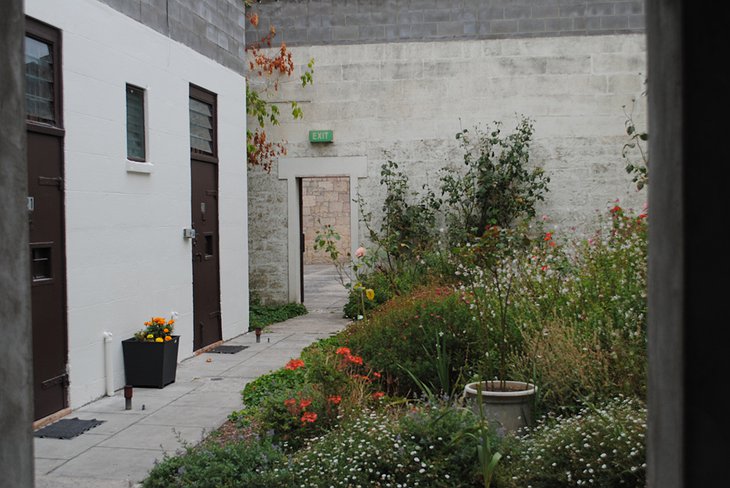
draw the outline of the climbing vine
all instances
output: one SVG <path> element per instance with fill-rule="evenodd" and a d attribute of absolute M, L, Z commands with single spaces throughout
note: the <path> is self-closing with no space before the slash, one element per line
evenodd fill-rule
<path fill-rule="evenodd" d="M 247 44 L 245 50 L 247 57 L 248 74 L 246 88 L 246 104 L 247 114 L 256 120 L 258 126 L 253 130 L 247 128 L 247 163 L 250 168 L 259 167 L 268 172 L 277 158 L 286 154 L 285 141 L 272 141 L 267 135 L 266 130 L 267 126 L 278 126 L 281 114 L 279 108 L 276 104 L 266 100 L 279 89 L 281 78 L 289 78 L 294 74 L 295 66 L 292 53 L 283 41 L 275 52 L 271 50 L 276 33 L 275 27 L 271 26 L 266 34 L 256 41 Z M 310 59 L 300 77 L 301 85 L 305 87 L 313 82 L 314 59 Z M 258 28 L 260 21 L 258 13 L 251 11 L 253 0 L 243 0 L 247 10 L 245 15 L 247 20 L 254 28 Z M 291 115 L 294 119 L 301 119 L 304 114 L 296 101 L 290 101 Z M 257 83 L 250 83 L 255 75 Z"/>
<path fill-rule="evenodd" d="M 625 169 L 632 177 L 632 181 L 636 184 L 637 190 L 641 190 L 648 184 L 649 178 L 648 167 L 649 169 L 649 161 L 647 149 L 648 133 L 644 130 L 640 130 L 637 126 L 634 120 L 633 115 L 636 104 L 636 100 L 632 100 L 632 106 L 629 112 L 624 105 L 625 123 L 625 129 L 628 140 L 624 145 L 622 151 L 622 155 L 626 164 Z"/>

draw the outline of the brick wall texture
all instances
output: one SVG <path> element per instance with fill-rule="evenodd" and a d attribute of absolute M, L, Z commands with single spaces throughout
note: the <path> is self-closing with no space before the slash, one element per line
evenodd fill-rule
<path fill-rule="evenodd" d="M 243 73 L 244 67 L 245 30 L 246 24 L 243 0 L 99 0 L 118 11 L 179 42 L 239 73 Z"/>
<path fill-rule="evenodd" d="M 272 24 L 279 34 L 277 38 L 291 45 L 309 45 L 461 39 L 479 39 L 610 34 L 645 31 L 644 0 L 387 0 L 262 0 L 253 7 L 260 13 L 261 21 L 258 29 L 249 28 L 246 34 L 247 42 L 255 41 L 268 31 Z"/>
<path fill-rule="evenodd" d="M 336 244 L 341 256 L 346 256 L 350 251 L 350 210 L 349 177 L 332 177 L 330 178 L 303 178 L 302 183 L 302 225 L 305 236 L 305 243 L 304 264 L 327 264 L 331 262 L 330 257 L 322 251 L 314 252 L 314 240 L 316 233 L 324 225 L 332 225 L 341 238 Z"/>

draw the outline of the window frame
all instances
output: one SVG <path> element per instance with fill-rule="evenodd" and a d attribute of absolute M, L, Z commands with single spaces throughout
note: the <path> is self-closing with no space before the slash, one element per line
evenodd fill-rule
<path fill-rule="evenodd" d="M 211 106 L 212 129 L 212 153 L 205 153 L 199 150 L 195 149 L 190 144 L 190 158 L 194 160 L 218 164 L 218 138 L 217 105 L 217 96 L 216 94 L 194 84 L 190 84 L 189 91 L 189 100 L 193 99 Z M 190 102 L 188 105 L 188 115 L 190 115 Z M 188 125 L 190 126 L 190 119 Z"/>
<path fill-rule="evenodd" d="M 125 118 L 126 150 L 126 156 L 128 161 L 140 163 L 149 163 L 148 159 L 147 114 L 147 90 L 131 83 L 125 83 Z M 142 95 L 142 127 L 143 157 L 141 158 L 135 156 L 131 156 L 129 152 L 129 117 L 128 104 L 129 90 L 131 89 L 138 90 Z"/>
<path fill-rule="evenodd" d="M 23 54 L 25 57 L 25 37 L 30 37 L 40 42 L 50 45 L 53 58 L 53 108 L 54 122 L 51 124 L 44 122 L 28 119 L 28 113 L 25 118 L 27 128 L 39 132 L 46 133 L 52 135 L 64 135 L 63 104 L 63 91 L 61 71 L 62 63 L 61 55 L 62 51 L 62 38 L 60 30 L 50 25 L 28 16 L 26 16 Z"/>

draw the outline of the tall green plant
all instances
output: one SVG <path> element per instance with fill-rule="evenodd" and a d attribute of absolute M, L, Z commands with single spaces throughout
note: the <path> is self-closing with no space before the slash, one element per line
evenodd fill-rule
<path fill-rule="evenodd" d="M 532 120 L 524 116 L 519 119 L 514 131 L 508 134 L 503 134 L 501 122 L 494 122 L 494 127 L 485 131 L 477 128 L 472 133 L 465 129 L 456 135 L 464 150 L 464 163 L 468 169 L 464 172 L 454 169 L 445 169 L 441 177 L 441 192 L 452 239 L 461 244 L 470 236 L 479 236 L 489 224 L 507 228 L 518 220 L 534 217 L 536 203 L 543 201 L 550 180 L 541 167 L 530 167 L 529 150 L 533 139 L 534 127 Z"/>

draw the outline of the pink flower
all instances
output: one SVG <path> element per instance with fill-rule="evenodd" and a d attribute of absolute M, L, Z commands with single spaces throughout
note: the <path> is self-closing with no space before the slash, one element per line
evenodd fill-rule
<path fill-rule="evenodd" d="M 355 252 L 355 256 L 358 258 L 362 258 L 366 253 L 366 249 L 363 247 L 359 247 Z"/>

